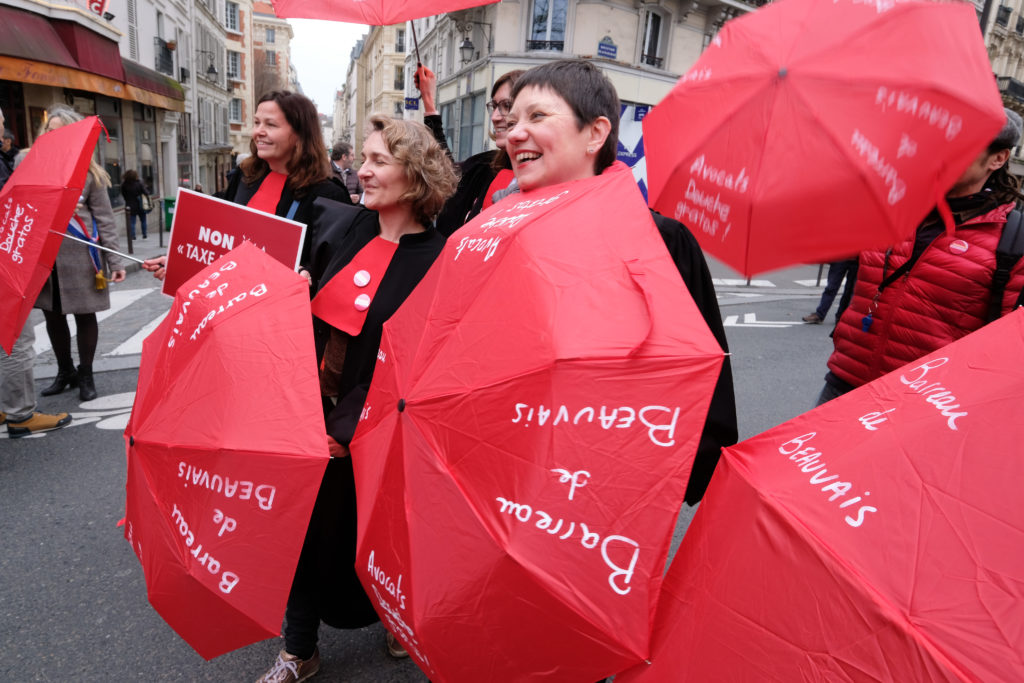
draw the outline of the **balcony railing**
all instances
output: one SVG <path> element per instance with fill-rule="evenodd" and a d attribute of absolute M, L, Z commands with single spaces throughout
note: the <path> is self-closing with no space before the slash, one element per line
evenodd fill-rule
<path fill-rule="evenodd" d="M 645 54 L 641 56 L 641 62 L 647 65 L 659 68 L 663 68 L 664 59 L 653 55 Z"/>
<path fill-rule="evenodd" d="M 527 50 L 541 50 L 562 51 L 564 48 L 564 41 L 553 41 L 527 40 Z"/>
<path fill-rule="evenodd" d="M 154 37 L 155 55 L 155 70 L 166 75 L 173 75 L 173 57 L 172 52 L 169 48 L 167 42 L 158 37 Z"/>
<path fill-rule="evenodd" d="M 997 77 L 997 83 L 998 89 L 1002 94 L 1023 102 L 1024 102 L 1024 83 L 1011 77 Z"/>
<path fill-rule="evenodd" d="M 996 24 L 1004 27 L 1008 26 L 1009 19 L 1012 12 L 1012 8 L 1006 5 L 999 7 L 996 18 Z"/>

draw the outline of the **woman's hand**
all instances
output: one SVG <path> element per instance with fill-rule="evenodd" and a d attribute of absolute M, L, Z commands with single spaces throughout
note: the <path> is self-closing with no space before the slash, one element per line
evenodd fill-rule
<path fill-rule="evenodd" d="M 161 256 L 154 258 L 145 260 L 142 265 L 146 270 L 152 272 L 154 277 L 159 280 L 163 280 L 166 273 L 166 256 Z"/>
<path fill-rule="evenodd" d="M 423 105 L 424 115 L 436 115 L 438 112 L 436 108 L 436 76 L 431 70 L 421 64 L 417 69 L 415 75 L 415 82 L 417 87 L 420 91 Z"/>
<path fill-rule="evenodd" d="M 304 277 L 307 281 L 308 286 L 312 287 L 312 277 L 310 271 L 304 268 L 300 267 L 298 271 L 297 271 L 299 275 Z"/>
<path fill-rule="evenodd" d="M 117 270 L 111 272 L 110 282 L 115 283 L 123 282 L 126 278 L 126 270 Z"/>
<path fill-rule="evenodd" d="M 347 446 L 341 444 L 328 434 L 327 439 L 329 450 L 331 457 L 340 458 L 349 457 L 350 452 Z"/>

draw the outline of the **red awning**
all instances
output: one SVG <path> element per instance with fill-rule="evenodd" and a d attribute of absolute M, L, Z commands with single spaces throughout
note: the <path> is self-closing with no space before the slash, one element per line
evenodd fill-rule
<path fill-rule="evenodd" d="M 41 15 L 8 7 L 0 6 L 0 55 L 76 69 L 80 68 L 78 62 L 65 45 L 49 20 Z"/>
<path fill-rule="evenodd" d="M 128 98 L 141 103 L 179 112 L 184 111 L 184 91 L 181 85 L 172 78 L 127 59 L 122 59 Z"/>
<path fill-rule="evenodd" d="M 63 20 L 52 20 L 52 27 L 78 63 L 80 70 L 117 80 L 124 81 L 125 77 L 117 42 L 108 39 L 80 24 Z"/>

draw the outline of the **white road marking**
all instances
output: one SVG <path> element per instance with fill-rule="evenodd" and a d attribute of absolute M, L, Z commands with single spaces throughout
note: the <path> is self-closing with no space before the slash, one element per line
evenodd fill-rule
<path fill-rule="evenodd" d="M 147 288 L 143 289 L 123 290 L 111 290 L 110 299 L 111 306 L 108 310 L 97 313 L 97 320 L 100 322 L 129 306 L 146 295 L 156 290 L 156 288 Z M 44 323 L 36 324 L 34 328 L 36 339 L 34 346 L 36 354 L 44 353 L 52 348 Z M 74 316 L 68 314 L 67 318 L 71 336 L 74 337 L 76 333 L 76 327 Z"/>
<path fill-rule="evenodd" d="M 743 321 L 739 322 L 740 317 L 737 315 L 728 315 L 723 322 L 723 326 L 736 327 L 752 327 L 775 328 L 784 328 L 796 325 L 803 325 L 804 323 L 800 321 L 757 321 L 755 313 L 745 313 L 743 316 Z"/>
<path fill-rule="evenodd" d="M 143 340 L 166 318 L 166 312 L 148 323 L 131 337 L 122 343 L 113 350 L 103 355 L 105 357 L 141 354 Z"/>
<path fill-rule="evenodd" d="M 817 287 L 825 285 L 823 280 L 819 284 L 819 279 L 808 279 L 804 280 L 794 280 L 795 283 L 801 286 L 812 287 Z"/>
<path fill-rule="evenodd" d="M 717 286 L 740 286 L 763 287 L 776 287 L 776 285 L 770 281 L 766 280 L 751 280 L 748 286 L 748 281 L 744 279 L 713 278 L 713 284 Z"/>

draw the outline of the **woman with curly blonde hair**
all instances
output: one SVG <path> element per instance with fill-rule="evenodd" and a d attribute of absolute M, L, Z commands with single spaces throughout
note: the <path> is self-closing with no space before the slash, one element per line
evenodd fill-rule
<path fill-rule="evenodd" d="M 410 294 L 442 250 L 445 238 L 433 227 L 435 217 L 457 186 L 453 163 L 423 124 L 376 115 L 371 117 L 362 149 L 363 162 L 358 175 L 364 189 L 363 206 L 314 205 L 318 231 L 313 240 L 309 266 L 316 294 L 313 304 L 315 338 L 328 443 L 333 457 L 327 467 L 313 511 L 287 604 L 284 648 L 260 682 L 305 680 L 319 669 L 318 634 L 320 621 L 337 628 L 360 628 L 378 620 L 355 572 L 356 517 L 355 490 L 348 446 L 360 416 L 373 373 L 384 323 Z"/>

